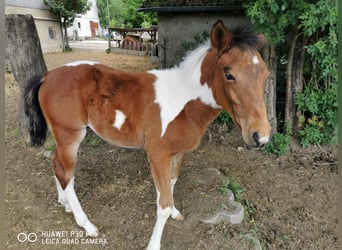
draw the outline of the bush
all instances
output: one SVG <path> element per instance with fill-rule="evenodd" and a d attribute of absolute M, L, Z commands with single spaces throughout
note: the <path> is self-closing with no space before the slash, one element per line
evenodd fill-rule
<path fill-rule="evenodd" d="M 193 50 L 205 42 L 209 39 L 210 35 L 208 31 L 202 31 L 202 33 L 198 33 L 194 36 L 192 41 L 181 41 L 181 46 L 184 50 L 185 51 L 189 51 Z"/>
<path fill-rule="evenodd" d="M 290 140 L 290 136 L 288 132 L 284 133 L 286 134 L 276 133 L 272 136 L 272 137 L 271 141 L 263 148 L 263 152 L 267 153 L 268 154 L 274 154 L 278 156 L 288 153 L 289 149 Z"/>
<path fill-rule="evenodd" d="M 224 110 L 222 110 L 215 120 L 214 122 L 220 123 L 222 124 L 229 125 L 233 124 L 233 122 L 228 113 Z"/>
<path fill-rule="evenodd" d="M 337 94 L 337 83 L 330 83 L 328 86 L 323 88 L 319 86 L 315 85 L 308 86 L 303 93 L 297 95 L 296 102 L 301 113 L 301 114 L 298 118 L 298 127 L 300 128 L 299 135 L 302 146 L 307 146 L 310 144 L 335 144 L 337 141 L 338 109 Z"/>

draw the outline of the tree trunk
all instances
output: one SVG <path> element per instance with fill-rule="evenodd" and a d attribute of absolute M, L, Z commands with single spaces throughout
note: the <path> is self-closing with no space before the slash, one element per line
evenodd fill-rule
<path fill-rule="evenodd" d="M 28 134 L 28 121 L 24 111 L 24 104 L 22 96 L 25 88 L 29 79 L 35 75 L 45 73 L 47 69 L 42 52 L 39 38 L 33 17 L 30 15 L 5 15 L 5 34 L 7 47 L 6 48 L 6 53 L 9 58 L 11 69 L 20 89 L 19 108 L 19 123 L 21 134 L 25 136 Z"/>
<path fill-rule="evenodd" d="M 293 122 L 292 133 L 297 135 L 298 131 L 298 117 L 300 114 L 295 103 L 295 100 L 298 93 L 302 93 L 303 89 L 304 77 L 303 75 L 304 69 L 305 56 L 306 52 L 305 46 L 306 46 L 308 41 L 308 37 L 303 34 L 301 34 L 296 41 L 294 52 L 293 60 L 292 73 L 292 84 L 293 96 L 292 100 L 293 118 L 292 116 Z"/>
<path fill-rule="evenodd" d="M 63 23 L 64 28 L 64 32 L 65 42 L 65 48 L 63 49 L 68 49 L 69 48 L 69 44 L 67 32 L 67 23 L 65 19 L 64 21 L 64 25 Z"/>
<path fill-rule="evenodd" d="M 276 105 L 276 81 L 277 63 L 276 58 L 275 45 L 271 44 L 267 44 L 264 48 L 263 53 L 263 57 L 266 64 L 270 72 L 270 75 L 266 83 L 265 96 L 265 101 L 267 109 L 267 113 L 270 124 L 272 128 L 271 133 L 272 131 L 272 134 L 277 132 L 277 126 Z"/>
<path fill-rule="evenodd" d="M 292 132 L 293 127 L 294 111 L 293 103 L 294 103 L 293 97 L 293 93 L 292 74 L 293 62 L 295 47 L 298 29 L 297 30 L 297 26 L 293 26 L 291 35 L 291 39 L 288 54 L 287 64 L 286 75 L 286 95 L 285 112 L 285 116 L 284 118 L 285 122 L 284 127 L 285 125 L 284 130 L 288 129 Z"/>
<path fill-rule="evenodd" d="M 286 125 L 293 135 L 298 132 L 298 113 L 297 108 L 295 103 L 296 95 L 303 91 L 303 83 L 304 79 L 303 75 L 305 56 L 305 47 L 307 43 L 308 38 L 302 34 L 298 34 L 298 27 L 294 25 L 291 36 L 291 41 L 288 56 L 287 72 L 286 73 L 287 77 L 286 86 L 286 94 L 285 117 Z"/>

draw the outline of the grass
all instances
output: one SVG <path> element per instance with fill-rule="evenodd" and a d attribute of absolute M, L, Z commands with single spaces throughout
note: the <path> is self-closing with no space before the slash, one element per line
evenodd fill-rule
<path fill-rule="evenodd" d="M 232 178 L 231 180 L 229 179 L 224 180 L 220 188 L 219 189 L 222 194 L 225 195 L 229 192 L 227 191 L 230 190 L 232 191 L 234 195 L 235 201 L 240 202 L 241 198 L 241 194 L 243 191 L 243 190 L 240 184 L 237 179 Z"/>

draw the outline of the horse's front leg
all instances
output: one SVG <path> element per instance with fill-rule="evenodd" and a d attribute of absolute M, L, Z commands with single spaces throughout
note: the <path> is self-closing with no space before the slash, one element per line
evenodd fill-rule
<path fill-rule="evenodd" d="M 151 170 L 157 193 L 157 219 L 147 249 L 150 250 L 159 250 L 162 236 L 163 230 L 168 219 L 172 213 L 174 205 L 173 200 L 171 188 L 171 158 L 169 154 L 162 152 L 158 150 L 160 152 L 148 153 Z"/>
<path fill-rule="evenodd" d="M 174 187 L 177 181 L 179 174 L 181 165 L 184 155 L 184 153 L 180 153 L 173 155 L 171 158 L 171 189 L 172 197 L 174 192 Z M 179 221 L 183 220 L 184 218 L 177 208 L 176 209 L 175 204 L 172 209 L 172 212 L 171 216 L 174 220 Z"/>

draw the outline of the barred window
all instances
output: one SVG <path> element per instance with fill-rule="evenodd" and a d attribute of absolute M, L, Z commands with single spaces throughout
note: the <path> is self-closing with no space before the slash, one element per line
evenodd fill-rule
<path fill-rule="evenodd" d="M 50 39 L 55 40 L 56 38 L 56 31 L 54 27 L 48 27 L 48 31 L 49 37 Z"/>

